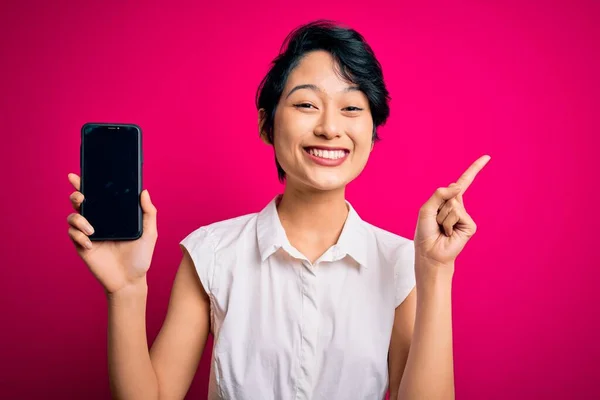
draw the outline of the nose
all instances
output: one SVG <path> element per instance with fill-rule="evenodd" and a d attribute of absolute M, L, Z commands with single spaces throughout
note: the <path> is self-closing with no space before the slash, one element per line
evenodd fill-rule
<path fill-rule="evenodd" d="M 317 124 L 314 129 L 314 134 L 317 136 L 322 137 L 329 140 L 341 136 L 341 122 L 337 119 L 338 117 L 334 108 L 326 108 L 321 115 Z"/>

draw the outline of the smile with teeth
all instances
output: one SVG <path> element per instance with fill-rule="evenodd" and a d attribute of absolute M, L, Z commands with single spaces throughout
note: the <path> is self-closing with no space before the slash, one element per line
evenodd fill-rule
<path fill-rule="evenodd" d="M 325 159 L 336 160 L 345 157 L 348 151 L 342 150 L 325 150 L 313 148 L 305 148 L 306 151 L 313 156 Z"/>

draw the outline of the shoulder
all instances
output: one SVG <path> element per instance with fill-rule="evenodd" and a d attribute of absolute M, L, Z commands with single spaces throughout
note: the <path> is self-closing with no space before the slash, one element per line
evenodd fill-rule
<path fill-rule="evenodd" d="M 365 227 L 371 234 L 372 240 L 377 253 L 380 264 L 387 270 L 393 273 L 394 295 L 394 307 L 398 307 L 406 298 L 416 285 L 416 280 L 414 266 L 415 256 L 414 245 L 414 241 L 410 239 L 375 226 L 365 222 Z"/>
<path fill-rule="evenodd" d="M 410 250 L 414 247 L 413 240 L 408 238 L 384 229 L 363 220 L 363 226 L 369 237 L 372 246 L 374 246 L 380 253 L 394 257 L 398 252 Z"/>
<path fill-rule="evenodd" d="M 187 235 L 182 241 L 182 244 L 193 247 L 201 243 L 209 246 L 212 250 L 216 250 L 220 247 L 225 247 L 240 238 L 255 234 L 256 219 L 259 213 L 251 213 L 227 219 L 200 226 Z"/>
<path fill-rule="evenodd" d="M 190 256 L 202 284 L 207 293 L 214 293 L 217 260 L 219 254 L 233 256 L 238 248 L 240 244 L 245 244 L 255 240 L 256 234 L 256 219 L 257 213 L 252 213 L 216 222 L 199 227 L 190 233 L 180 241 L 180 246 L 186 250 Z"/>

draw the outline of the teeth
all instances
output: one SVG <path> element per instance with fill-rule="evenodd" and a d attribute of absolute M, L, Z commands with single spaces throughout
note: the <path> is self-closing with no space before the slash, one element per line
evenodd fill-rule
<path fill-rule="evenodd" d="M 318 149 L 310 148 L 309 153 L 314 156 L 327 159 L 334 159 L 332 160 L 343 158 L 345 155 L 345 151 L 341 150 L 322 150 Z"/>

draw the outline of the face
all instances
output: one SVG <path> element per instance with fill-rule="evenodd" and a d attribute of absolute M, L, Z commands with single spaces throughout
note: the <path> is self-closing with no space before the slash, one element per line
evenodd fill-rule
<path fill-rule="evenodd" d="M 368 100 L 365 94 L 357 89 L 356 85 L 345 81 L 336 73 L 334 61 L 330 54 L 324 51 L 315 51 L 307 54 L 289 76 L 278 105 L 274 121 L 274 141 L 275 153 L 278 161 L 286 173 L 287 184 L 310 189 L 324 191 L 341 189 L 358 176 L 365 166 L 372 148 L 373 123 Z"/>

